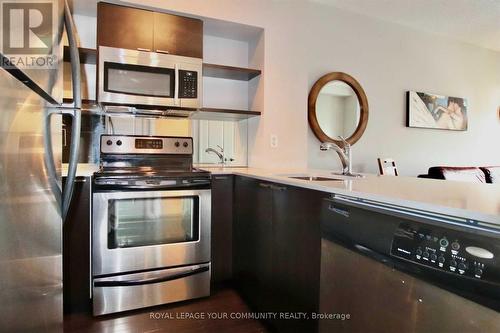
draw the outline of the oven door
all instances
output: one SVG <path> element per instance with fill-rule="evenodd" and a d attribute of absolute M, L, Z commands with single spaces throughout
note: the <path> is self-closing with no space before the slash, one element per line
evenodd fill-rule
<path fill-rule="evenodd" d="M 139 109 L 177 107 L 196 108 L 200 106 L 202 60 L 200 59 L 164 54 L 99 46 L 98 92 L 98 102 L 105 105 L 118 105 L 133 106 Z M 191 91 L 193 97 L 187 98 L 179 98 Z"/>
<path fill-rule="evenodd" d="M 92 240 L 93 276 L 97 276 L 185 265 L 204 263 L 210 260 L 211 190 L 181 190 L 174 191 L 97 192 L 93 194 L 93 236 Z"/>

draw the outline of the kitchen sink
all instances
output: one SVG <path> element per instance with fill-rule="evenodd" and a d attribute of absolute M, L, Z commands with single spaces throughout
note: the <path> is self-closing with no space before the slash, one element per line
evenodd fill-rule
<path fill-rule="evenodd" d="M 331 174 L 336 175 L 344 177 L 355 178 L 365 178 L 365 176 L 361 174 L 354 173 L 350 174 L 346 174 L 334 172 Z"/>
<path fill-rule="evenodd" d="M 336 178 L 332 178 L 319 176 L 289 176 L 288 178 L 296 179 L 300 180 L 313 181 L 343 181 L 343 179 Z"/>

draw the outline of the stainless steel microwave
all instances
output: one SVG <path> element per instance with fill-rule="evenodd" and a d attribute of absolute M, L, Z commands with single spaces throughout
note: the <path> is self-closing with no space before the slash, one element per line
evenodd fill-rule
<path fill-rule="evenodd" d="M 100 46 L 98 52 L 98 102 L 105 106 L 121 106 L 152 110 L 158 109 L 163 110 L 170 108 L 176 109 L 181 108 L 196 109 L 201 107 L 202 85 L 202 59 L 160 53 L 139 51 Z"/>

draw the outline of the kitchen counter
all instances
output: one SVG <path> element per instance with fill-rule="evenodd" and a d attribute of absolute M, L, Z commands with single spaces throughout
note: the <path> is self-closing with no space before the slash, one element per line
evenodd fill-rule
<path fill-rule="evenodd" d="M 228 168 L 213 167 L 204 169 L 210 171 L 215 175 L 230 174 L 250 177 L 267 181 L 316 190 L 334 194 L 338 194 L 385 203 L 398 206 L 478 221 L 500 228 L 500 186 L 493 184 L 478 184 L 454 181 L 448 181 L 410 177 L 381 176 L 366 174 L 364 178 L 351 179 L 330 174 L 324 170 L 304 170 L 282 169 L 272 170 L 252 168 Z M 336 178 L 342 178 L 342 181 L 308 181 L 289 178 L 285 175 L 294 175 L 303 174 Z"/>
<path fill-rule="evenodd" d="M 79 177 L 88 177 L 92 176 L 95 172 L 99 170 L 99 166 L 97 164 L 93 164 L 79 163 L 77 169 L 76 176 Z M 68 164 L 62 164 L 62 168 L 61 173 L 64 178 L 67 175 L 68 169 Z"/>
<path fill-rule="evenodd" d="M 211 172 L 215 175 L 229 174 L 249 177 L 266 181 L 316 190 L 329 193 L 350 196 L 414 209 L 459 217 L 494 225 L 500 228 L 500 186 L 493 184 L 478 184 L 454 181 L 448 181 L 410 177 L 404 177 L 382 176 L 366 174 L 364 178 L 349 179 L 334 175 L 325 170 L 267 169 L 227 167 L 203 167 L 203 169 Z M 343 179 L 340 181 L 308 181 L 289 178 L 285 175 L 297 175 L 304 174 L 329 177 Z M 90 176 L 99 169 L 97 164 L 79 164 L 77 171 L 77 176 Z M 67 165 L 63 164 L 63 175 L 67 174 Z"/>

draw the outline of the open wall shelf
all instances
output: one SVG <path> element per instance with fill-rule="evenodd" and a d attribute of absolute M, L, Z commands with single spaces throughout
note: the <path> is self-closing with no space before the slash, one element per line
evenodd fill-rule
<path fill-rule="evenodd" d="M 261 70 L 207 63 L 203 63 L 203 76 L 208 77 L 225 79 L 243 81 L 249 81 L 261 74 Z M 192 119 L 216 120 L 222 120 L 237 121 L 261 116 L 261 112 L 257 111 L 253 111 L 211 107 L 203 107 L 198 112 L 193 113 Z M 96 64 L 97 60 L 97 53 L 95 49 L 85 48 L 79 48 L 80 60 L 81 64 Z M 85 107 L 94 109 L 98 108 L 96 100 L 82 100 Z M 69 47 L 64 45 L 64 61 L 69 62 L 70 60 Z M 71 104 L 73 99 L 68 98 L 64 98 L 64 103 Z"/>
<path fill-rule="evenodd" d="M 97 53 L 96 49 L 84 48 L 79 48 L 80 62 L 80 63 L 85 64 L 96 64 L 97 57 Z M 63 59 L 66 62 L 70 62 L 70 55 L 69 46 L 64 46 L 64 50 Z"/>
<path fill-rule="evenodd" d="M 254 111 L 238 110 L 229 109 L 213 108 L 204 108 L 206 107 L 200 109 L 200 111 L 194 114 L 191 118 L 194 119 L 217 120 L 226 120 L 235 121 L 247 119 L 254 117 L 260 116 L 261 112 Z"/>
<path fill-rule="evenodd" d="M 261 75 L 261 70 L 246 68 L 213 64 L 207 63 L 203 63 L 203 77 L 210 77 L 226 79 L 235 80 L 248 81 L 260 75 Z"/>

